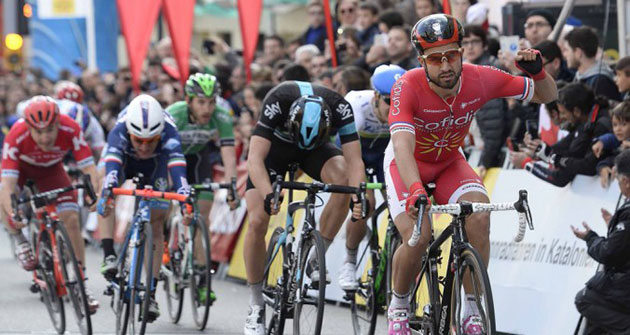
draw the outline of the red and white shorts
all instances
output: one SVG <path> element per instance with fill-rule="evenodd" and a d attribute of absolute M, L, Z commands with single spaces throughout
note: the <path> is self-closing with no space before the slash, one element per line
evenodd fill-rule
<path fill-rule="evenodd" d="M 438 204 L 443 204 L 456 203 L 459 198 L 466 193 L 475 192 L 479 192 L 487 195 L 486 189 L 478 175 L 467 162 L 463 154 L 453 154 L 451 157 L 443 161 L 432 163 L 416 160 L 422 184 L 435 183 L 436 187 L 433 193 L 434 200 Z M 408 190 L 401 178 L 396 164 L 392 142 L 390 141 L 385 153 L 384 167 L 388 204 L 391 217 L 395 219 L 400 214 L 405 212 L 405 201 L 408 195 Z"/>

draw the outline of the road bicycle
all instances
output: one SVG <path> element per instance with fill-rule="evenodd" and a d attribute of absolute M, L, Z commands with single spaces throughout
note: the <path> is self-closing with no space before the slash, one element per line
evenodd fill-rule
<path fill-rule="evenodd" d="M 393 255 L 401 242 L 400 236 L 390 216 L 387 214 L 387 225 L 383 247 L 379 243 L 378 225 L 379 219 L 388 207 L 385 200 L 374 212 L 368 220 L 368 241 L 363 249 L 359 251 L 360 256 L 358 260 L 356 269 L 358 286 L 356 290 L 349 290 L 345 292 L 344 298 L 350 302 L 351 312 L 354 334 L 359 335 L 374 335 L 378 314 L 382 312 L 389 303 L 392 292 L 392 271 L 391 267 Z M 368 269 L 360 270 L 365 257 L 369 257 L 365 265 Z M 372 185 L 374 189 L 382 189 L 384 185 L 377 183 Z"/>
<path fill-rule="evenodd" d="M 427 198 L 423 195 L 417 204 L 419 216 L 408 244 L 412 247 L 416 245 L 421 236 L 421 223 L 424 214 L 449 214 L 453 216 L 452 221 L 439 236 L 435 237 L 431 219 L 431 234 L 427 251 L 423 257 L 421 270 L 411 295 L 410 326 L 415 333 L 440 335 L 457 334 L 464 334 L 462 315 L 463 303 L 474 304 L 481 320 L 482 334 L 496 335 L 496 326 L 490 281 L 483 261 L 478 252 L 469 244 L 465 228 L 465 218 L 472 213 L 516 210 L 519 214 L 519 229 L 514 241 L 519 243 L 523 239 L 527 226 L 533 231 L 533 224 L 526 190 L 519 190 L 519 200 L 513 203 L 475 203 L 467 202 L 443 205 L 432 205 L 426 212 Z M 438 276 L 438 266 L 442 264 L 442 246 L 451 238 L 449 258 L 446 264 L 446 276 Z M 471 282 L 469 292 L 465 292 L 463 286 L 465 274 Z M 422 307 L 416 297 L 419 291 L 426 301 Z M 467 293 L 473 296 L 474 302 L 466 298 Z"/>
<path fill-rule="evenodd" d="M 160 273 L 163 280 L 163 287 L 166 294 L 169 315 L 173 323 L 178 323 L 182 314 L 185 288 L 189 288 L 194 322 L 199 330 L 205 329 L 209 316 L 210 308 L 216 298 L 211 289 L 212 274 L 211 257 L 211 248 L 207 223 L 199 213 L 196 195 L 202 192 L 213 192 L 220 189 L 229 189 L 228 199 L 236 199 L 236 178 L 233 178 L 230 183 L 212 183 L 191 185 L 191 194 L 194 218 L 190 225 L 186 228 L 181 222 L 181 216 L 174 217 L 169 224 L 169 230 L 164 258 Z M 195 258 L 195 249 L 198 253 Z"/>
<path fill-rule="evenodd" d="M 81 334 L 92 334 L 92 327 L 85 286 L 86 278 L 82 266 L 78 261 L 68 234 L 63 224 L 57 215 L 56 200 L 61 194 L 81 189 L 85 190 L 91 201 L 88 206 L 94 205 L 96 197 L 88 175 L 81 177 L 81 184 L 66 187 L 38 193 L 31 192 L 31 195 L 25 195 L 19 198 L 15 194 L 11 194 L 12 207 L 14 214 L 12 220 L 29 226 L 31 245 L 36 254 L 37 265 L 33 273 L 34 285 L 30 289 L 35 293 L 39 292 L 41 299 L 45 305 L 54 327 L 59 334 L 64 334 L 66 327 L 64 301 L 69 302 L 72 307 L 78 328 Z M 32 210 L 28 212 L 35 213 L 35 217 L 21 216 L 19 207 L 23 204 L 28 204 Z"/>
<path fill-rule="evenodd" d="M 283 176 L 278 176 L 272 187 L 274 194 L 274 204 L 278 205 L 281 189 L 289 189 L 289 202 L 285 228 L 277 227 L 272 234 L 267 249 L 263 283 L 263 298 L 270 311 L 265 312 L 267 334 L 283 334 L 286 318 L 293 318 L 293 334 L 321 334 L 325 299 L 325 286 L 320 283 L 326 279 L 325 253 L 323 240 L 316 227 L 315 208 L 322 205 L 316 203 L 320 192 L 356 194 L 362 203 L 363 209 L 367 209 L 365 194 L 367 187 L 364 182 L 360 188 L 327 184 L 316 181 L 311 183 L 293 182 L 296 166 L 290 166 L 290 181 L 283 181 Z M 296 210 L 305 209 L 305 218 L 295 247 L 294 245 L 294 223 Z M 303 190 L 307 192 L 305 200 L 293 202 L 293 190 Z M 318 275 L 319 282 L 314 282 L 310 279 Z"/>
<path fill-rule="evenodd" d="M 136 186 L 143 186 L 143 189 L 109 188 L 105 191 L 105 196 L 111 200 L 111 196 L 123 195 L 136 197 L 136 210 L 132 219 L 131 226 L 118 252 L 117 265 L 118 275 L 110 281 L 105 293 L 112 297 L 111 305 L 116 317 L 116 334 L 144 334 L 146 330 L 146 323 L 154 321 L 149 319 L 150 294 L 156 289 L 153 285 L 153 254 L 154 250 L 153 235 L 151 223 L 151 208 L 158 199 L 173 200 L 181 202 L 191 202 L 190 198 L 186 195 L 170 192 L 155 191 L 149 186 L 142 182 L 143 176 L 140 174 L 132 179 Z M 146 266 L 143 279 L 143 265 L 147 258 Z"/>

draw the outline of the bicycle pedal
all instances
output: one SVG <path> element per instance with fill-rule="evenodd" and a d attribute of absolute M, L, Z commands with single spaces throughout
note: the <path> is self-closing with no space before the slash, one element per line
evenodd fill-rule
<path fill-rule="evenodd" d="M 30 287 L 29 286 L 29 291 L 32 293 L 36 293 L 40 292 L 40 288 L 36 283 L 32 283 Z"/>

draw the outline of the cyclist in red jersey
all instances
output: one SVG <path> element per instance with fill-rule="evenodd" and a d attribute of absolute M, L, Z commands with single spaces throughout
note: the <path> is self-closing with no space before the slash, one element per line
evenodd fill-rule
<path fill-rule="evenodd" d="M 460 149 L 476 112 L 489 100 L 506 97 L 541 103 L 557 99 L 557 90 L 553 78 L 545 73 L 539 52 L 531 49 L 517 51 L 516 64 L 529 77 L 513 76 L 493 67 L 463 64 L 461 43 L 463 36 L 462 26 L 454 17 L 444 14 L 434 14 L 421 19 L 413 28 L 411 39 L 420 56 L 419 61 L 423 67 L 409 71 L 399 79 L 392 89 L 389 119 L 391 140 L 385 154 L 384 166 L 390 212 L 404 241 L 395 254 L 393 264 L 393 280 L 394 294 L 388 313 L 390 335 L 410 334 L 408 318 L 410 288 L 420 269 L 422 257 L 427 247 L 430 235 L 428 217 L 423 218 L 421 239 L 415 247 L 410 247 L 407 243 L 412 233 L 418 210 L 414 205 L 421 194 L 427 195 L 424 185 L 432 182 L 436 184 L 434 199 L 438 204 L 455 203 L 463 201 L 478 202 L 490 202 L 482 181 L 466 161 Z M 472 214 L 466 221 L 467 236 L 487 264 L 489 256 L 489 213 Z M 481 334 L 483 330 L 475 304 L 468 303 L 464 312 L 463 327 L 466 334 Z M 465 281 L 464 288 L 470 288 L 470 283 Z"/>
<path fill-rule="evenodd" d="M 29 271 L 34 269 L 36 262 L 29 244 L 20 231 L 20 223 L 9 220 L 13 215 L 10 196 L 29 179 L 33 181 L 39 192 L 70 186 L 72 182 L 63 167 L 63 157 L 71 150 L 79 168 L 91 177 L 92 184 L 97 186 L 96 171 L 91 151 L 84 138 L 80 126 L 70 117 L 60 114 L 58 106 L 52 98 L 45 96 L 35 96 L 28 103 L 22 119 L 12 126 L 4 141 L 2 153 L 2 160 L 0 202 L 1 211 L 10 233 L 14 235 L 18 242 L 18 257 L 24 268 Z M 79 261 L 85 267 L 85 251 L 79 223 L 77 198 L 75 192 L 69 192 L 60 195 L 57 199 L 57 211 L 60 219 L 65 226 Z M 95 312 L 98 307 L 98 302 L 89 292 L 88 303 L 91 312 Z"/>

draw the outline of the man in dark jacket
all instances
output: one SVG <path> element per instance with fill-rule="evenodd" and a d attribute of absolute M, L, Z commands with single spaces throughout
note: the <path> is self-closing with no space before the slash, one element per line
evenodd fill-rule
<path fill-rule="evenodd" d="M 587 320 L 586 335 L 615 334 L 630 334 L 630 201 L 626 201 L 616 212 L 612 217 L 607 211 L 602 210 L 603 216 L 608 226 L 607 237 L 600 237 L 597 233 L 593 232 L 587 224 L 583 222 L 585 232 L 572 227 L 574 234 L 587 243 L 589 255 L 595 260 L 603 265 L 603 271 L 599 271 L 586 283 L 586 287 L 577 293 L 575 303 L 578 310 Z M 619 155 L 615 161 L 619 186 L 621 192 L 626 198 L 630 197 L 630 150 L 626 150 Z"/>
<path fill-rule="evenodd" d="M 311 0 L 307 6 L 309 26 L 307 30 L 302 34 L 301 41 L 302 45 L 307 44 L 315 44 L 323 53 L 324 51 L 326 36 L 325 16 L 323 6 L 320 1 Z"/>

